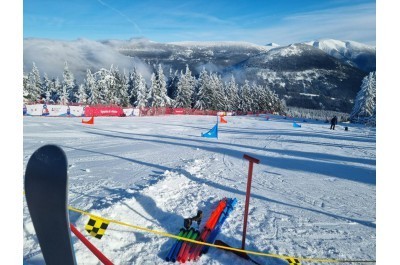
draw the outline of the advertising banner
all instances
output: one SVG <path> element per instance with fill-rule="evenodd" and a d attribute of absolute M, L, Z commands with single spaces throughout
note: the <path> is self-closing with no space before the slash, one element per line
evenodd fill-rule
<path fill-rule="evenodd" d="M 133 108 L 133 116 L 140 116 L 140 109 L 139 108 L 135 108 L 134 110 Z"/>
<path fill-rule="evenodd" d="M 126 115 L 121 107 L 113 106 L 86 106 L 84 112 L 84 113 L 86 117 L 99 116 L 113 116 L 122 117 Z"/>
<path fill-rule="evenodd" d="M 178 115 L 183 115 L 184 113 L 184 108 L 176 108 L 173 110 L 173 114 Z"/>
<path fill-rule="evenodd" d="M 26 114 L 24 115 L 33 116 L 42 116 L 42 114 L 46 115 L 46 113 L 47 105 L 44 109 L 44 105 L 46 104 L 34 104 L 32 105 L 26 105 Z"/>
<path fill-rule="evenodd" d="M 132 116 L 133 116 L 133 108 L 124 108 L 123 111 L 124 113 L 127 117 Z"/>

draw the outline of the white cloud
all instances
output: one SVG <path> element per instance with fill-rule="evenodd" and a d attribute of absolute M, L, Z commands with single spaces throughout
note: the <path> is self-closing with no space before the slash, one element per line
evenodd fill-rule
<path fill-rule="evenodd" d="M 259 44 L 264 44 L 270 42 L 274 42 L 282 45 L 324 38 L 329 38 L 341 40 L 351 40 L 371 45 L 375 45 L 376 41 L 376 11 L 375 4 L 364 4 L 353 6 L 327 9 L 290 15 L 274 20 L 273 24 L 255 25 L 241 25 L 238 18 L 235 23 L 218 19 L 213 17 L 204 17 L 204 20 L 208 22 L 214 21 L 214 27 L 205 26 L 211 24 L 207 23 L 202 27 L 196 27 L 196 30 L 185 30 L 173 35 L 190 40 L 218 40 L 247 41 Z M 269 21 L 264 18 L 258 17 L 260 20 Z M 169 38 L 165 34 L 164 38 Z"/>
<path fill-rule="evenodd" d="M 322 38 L 330 38 L 342 40 L 352 40 L 372 45 L 375 45 L 376 39 L 376 21 L 375 4 L 369 4 L 367 5 L 362 5 L 329 9 L 297 14 L 289 16 L 283 18 L 279 24 L 261 29 L 250 30 L 249 35 L 256 43 L 272 41 L 282 44 L 287 44 Z"/>

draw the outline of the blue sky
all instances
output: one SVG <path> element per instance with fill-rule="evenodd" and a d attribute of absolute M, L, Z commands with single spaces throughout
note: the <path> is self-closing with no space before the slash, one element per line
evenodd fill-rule
<path fill-rule="evenodd" d="M 159 42 L 190 41 L 245 41 L 263 45 L 272 42 L 282 45 L 324 38 L 330 38 L 342 40 L 352 40 L 371 45 L 376 45 L 376 2 L 368 0 L 334 0 L 330 1 L 294 0 L 229 0 L 194 0 L 190 1 L 162 0 L 147 1 L 121 0 L 116 1 L 106 0 L 24 0 L 23 5 L 23 38 L 30 37 L 69 40 L 84 38 L 95 40 L 114 39 L 126 39 L 142 37 Z"/>

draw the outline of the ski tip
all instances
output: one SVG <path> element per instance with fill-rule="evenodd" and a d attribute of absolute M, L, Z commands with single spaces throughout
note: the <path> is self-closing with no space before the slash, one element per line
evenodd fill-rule
<path fill-rule="evenodd" d="M 52 183 L 62 180 L 62 183 L 66 182 L 67 176 L 67 158 L 63 150 L 58 146 L 49 144 L 41 147 L 36 150 L 30 157 L 26 167 L 25 174 L 25 192 L 31 191 L 31 183 L 35 183 L 34 186 L 38 185 L 43 182 L 47 184 L 49 180 Z M 42 184 L 40 188 L 45 188 Z"/>
<path fill-rule="evenodd" d="M 28 162 L 28 166 L 29 166 L 29 162 L 34 161 L 41 162 L 39 163 L 46 164 L 50 164 L 56 161 L 62 160 L 66 160 L 66 156 L 64 152 L 59 146 L 52 144 L 48 144 L 39 148 L 33 153 Z"/>

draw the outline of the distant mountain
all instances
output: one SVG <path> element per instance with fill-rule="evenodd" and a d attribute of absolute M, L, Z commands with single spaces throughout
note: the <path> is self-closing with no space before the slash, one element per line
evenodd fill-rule
<path fill-rule="evenodd" d="M 353 101 L 360 87 L 362 78 L 367 75 L 370 70 L 375 69 L 375 48 L 354 42 L 349 41 L 345 42 L 333 40 L 327 40 L 280 46 L 276 44 L 258 45 L 245 42 L 187 42 L 159 43 L 144 39 L 94 41 L 83 39 L 72 41 L 66 41 L 24 38 L 24 73 L 31 71 L 33 61 L 38 67 L 42 75 L 45 71 L 50 78 L 58 76 L 61 80 L 65 61 L 67 61 L 78 82 L 82 82 L 88 68 L 93 72 L 103 68 L 117 67 L 121 70 L 131 71 L 134 66 L 142 73 L 148 82 L 153 71 L 153 65 L 161 63 L 167 76 L 169 69 L 184 70 L 187 63 L 195 76 L 199 74 L 203 67 L 209 71 L 216 72 L 228 79 L 233 73 L 239 83 L 244 82 L 245 79 L 267 85 L 276 91 L 278 95 L 286 100 L 288 106 L 296 106 L 312 108 L 322 108 L 347 112 L 351 111 Z"/>
<path fill-rule="evenodd" d="M 277 47 L 281 45 L 274 43 L 269 43 L 264 46 L 271 47 Z"/>
<path fill-rule="evenodd" d="M 102 43 L 111 47 L 126 56 L 138 58 L 150 64 L 156 64 L 161 63 L 167 68 L 172 68 L 175 70 L 185 69 L 187 63 L 195 74 L 199 74 L 204 66 L 209 71 L 220 72 L 225 68 L 231 66 L 258 54 L 265 52 L 273 48 L 245 42 L 184 42 L 158 43 L 143 39 L 133 39 L 128 41 L 104 41 Z"/>
<path fill-rule="evenodd" d="M 343 61 L 351 65 L 361 69 L 366 72 L 376 71 L 376 47 L 370 46 L 353 41 L 344 41 L 329 39 L 321 39 L 321 40 L 306 42 L 304 44 L 310 45 L 319 49 L 334 57 Z"/>
<path fill-rule="evenodd" d="M 293 44 L 288 46 L 272 49 L 265 53 L 254 56 L 226 70 L 227 74 L 233 72 L 237 79 L 245 80 L 243 79 L 252 80 L 258 83 L 267 85 L 275 91 L 280 97 L 285 99 L 288 106 L 294 106 L 317 109 L 325 109 L 350 112 L 353 106 L 353 101 L 360 88 L 361 81 L 367 73 L 357 68 L 351 66 L 339 60 L 312 46 L 301 44 Z"/>

